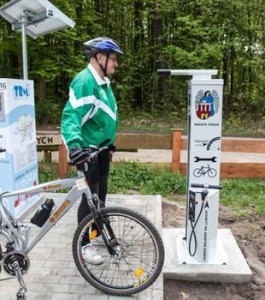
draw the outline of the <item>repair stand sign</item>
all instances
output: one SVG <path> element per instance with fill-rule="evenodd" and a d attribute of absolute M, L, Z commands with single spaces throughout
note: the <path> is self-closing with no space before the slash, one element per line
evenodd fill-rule
<path fill-rule="evenodd" d="M 0 79 L 0 147 L 6 149 L 6 152 L 0 153 L 0 192 L 11 191 L 19 189 L 24 189 L 38 183 L 37 151 L 36 146 L 36 137 L 35 114 L 33 81 L 29 80 L 9 79 Z M 24 195 L 19 197 L 10 198 L 4 201 L 4 203 L 15 217 L 22 214 L 34 202 L 36 198 L 29 195 Z"/>
<path fill-rule="evenodd" d="M 207 80 L 193 79 L 189 82 L 188 126 L 189 124 L 188 141 L 188 194 L 187 205 L 186 228 L 186 238 L 188 253 L 191 259 L 190 263 L 215 263 L 220 263 L 216 255 L 219 200 L 219 191 L 215 190 L 211 190 L 204 200 L 202 199 L 201 188 L 191 188 L 191 184 L 196 184 L 219 185 L 220 175 L 221 145 L 222 111 L 223 83 L 223 79 L 209 79 Z"/>

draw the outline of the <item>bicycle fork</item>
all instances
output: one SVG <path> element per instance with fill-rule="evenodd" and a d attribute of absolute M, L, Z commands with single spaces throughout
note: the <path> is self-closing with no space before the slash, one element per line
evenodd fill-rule
<path fill-rule="evenodd" d="M 121 248 L 119 243 L 118 242 L 116 237 L 110 224 L 110 222 L 107 217 L 101 216 L 103 215 L 99 212 L 98 216 L 95 217 L 95 222 L 98 229 L 103 239 L 109 253 L 116 258 L 119 258 Z M 105 226 L 107 228 L 104 228 L 104 224 Z"/>
<path fill-rule="evenodd" d="M 115 235 L 108 218 L 102 215 L 101 210 L 100 201 L 97 195 L 95 193 L 92 197 L 91 201 L 92 199 L 91 203 L 88 199 L 88 203 L 90 210 L 94 216 L 94 218 L 95 224 L 98 230 L 100 235 L 101 235 L 109 253 L 111 255 L 118 259 L 120 251 L 120 246 Z"/>

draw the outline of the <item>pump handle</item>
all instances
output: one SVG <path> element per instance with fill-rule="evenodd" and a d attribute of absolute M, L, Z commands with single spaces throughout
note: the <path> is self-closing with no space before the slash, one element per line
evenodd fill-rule
<path fill-rule="evenodd" d="M 157 69 L 157 73 L 165 76 L 170 76 L 171 74 L 171 70 L 169 69 Z"/>
<path fill-rule="evenodd" d="M 224 187 L 217 185 L 202 184 L 198 184 L 195 183 L 191 184 L 191 187 L 199 188 L 214 189 L 221 189 Z"/>

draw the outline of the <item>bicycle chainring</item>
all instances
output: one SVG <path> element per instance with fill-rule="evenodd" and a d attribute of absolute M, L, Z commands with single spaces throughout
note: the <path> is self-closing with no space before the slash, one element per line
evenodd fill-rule
<path fill-rule="evenodd" d="M 12 276 L 16 276 L 16 274 L 14 266 L 13 267 L 14 262 L 18 262 L 20 269 L 22 274 L 25 274 L 28 270 L 30 266 L 30 262 L 28 257 L 23 253 L 18 251 L 13 251 L 6 253 L 3 258 L 4 265 L 4 269 L 8 274 Z"/>

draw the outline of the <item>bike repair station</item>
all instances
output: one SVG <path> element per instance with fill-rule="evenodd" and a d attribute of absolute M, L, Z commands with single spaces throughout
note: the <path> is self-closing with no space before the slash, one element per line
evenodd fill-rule
<path fill-rule="evenodd" d="M 166 278 L 170 278 L 197 281 L 247 282 L 251 280 L 252 274 L 230 230 L 226 229 L 218 229 L 219 193 L 221 188 L 219 184 L 220 179 L 222 112 L 223 79 L 212 79 L 212 76 L 217 74 L 217 70 L 168 70 L 160 69 L 157 74 L 172 76 L 193 76 L 188 85 L 188 147 L 187 180 L 186 221 L 185 228 L 177 229 L 169 228 L 163 229 L 163 236 L 166 252 L 166 260 L 164 268 L 164 274 Z"/>

